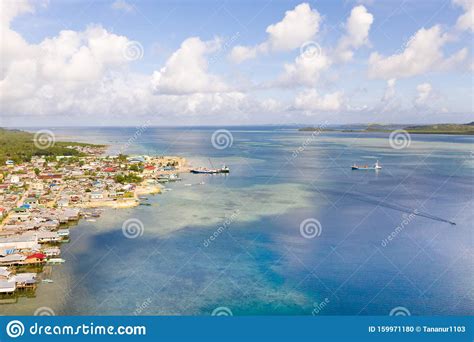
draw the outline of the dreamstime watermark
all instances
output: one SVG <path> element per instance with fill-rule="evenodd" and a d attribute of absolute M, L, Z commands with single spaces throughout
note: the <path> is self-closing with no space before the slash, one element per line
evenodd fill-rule
<path fill-rule="evenodd" d="M 312 311 L 312 315 L 315 316 L 319 314 L 319 313 L 323 311 L 323 310 L 330 302 L 329 298 L 326 297 L 322 302 L 318 303 L 314 303 L 313 305 L 314 309 Z"/>
<path fill-rule="evenodd" d="M 57 336 L 96 335 L 100 336 L 109 335 L 146 335 L 147 331 L 146 326 L 134 326 L 130 325 L 122 326 L 112 326 L 96 325 L 92 322 L 88 324 L 62 325 L 62 324 L 57 325 L 41 324 L 37 322 L 31 325 L 26 330 L 24 324 L 18 320 L 11 320 L 6 326 L 6 334 L 12 338 L 17 338 L 24 335 L 26 333 L 32 336 L 38 335 L 39 336 Z"/>
<path fill-rule="evenodd" d="M 134 144 L 139 137 L 147 130 L 150 125 L 150 120 L 147 120 L 142 126 L 138 127 L 134 134 L 129 138 L 125 144 L 126 145 L 121 146 L 120 151 L 119 153 L 123 154 L 123 152 L 127 150 L 130 146 Z"/>
<path fill-rule="evenodd" d="M 139 60 L 143 57 L 144 53 L 144 49 L 141 43 L 137 41 L 129 41 L 124 47 L 122 51 L 123 56 L 126 60 L 130 61 L 134 61 Z"/>
<path fill-rule="evenodd" d="M 307 41 L 300 46 L 300 55 L 301 57 L 310 59 L 319 57 L 322 53 L 322 50 L 319 44 L 314 41 Z"/>
<path fill-rule="evenodd" d="M 16 338 L 23 335 L 25 331 L 25 328 L 22 322 L 17 320 L 13 320 L 8 323 L 6 327 L 6 332 L 8 336 L 12 338 Z"/>
<path fill-rule="evenodd" d="M 38 130 L 34 135 L 33 141 L 36 148 L 41 149 L 47 149 L 54 146 L 55 142 L 55 136 L 53 132 L 49 130 Z"/>
<path fill-rule="evenodd" d="M 213 316 L 233 316 L 233 314 L 230 308 L 226 307 L 218 307 L 214 309 L 211 314 Z"/>
<path fill-rule="evenodd" d="M 150 306 L 152 302 L 151 298 L 147 298 L 144 302 L 137 306 L 133 313 L 136 316 L 140 315 L 143 312 Z"/>
<path fill-rule="evenodd" d="M 122 225 L 122 230 L 123 234 L 126 238 L 133 239 L 142 236 L 144 232 L 144 227 L 143 222 L 136 218 L 130 218 L 125 221 Z"/>
<path fill-rule="evenodd" d="M 214 131 L 211 137 L 211 142 L 213 147 L 219 150 L 222 150 L 232 146 L 233 142 L 233 136 L 231 132 L 225 129 L 221 129 Z"/>
<path fill-rule="evenodd" d="M 402 216 L 403 218 L 399 225 L 384 239 L 381 242 L 381 246 L 384 247 L 388 246 L 389 243 L 393 240 L 403 231 L 405 227 L 409 225 L 410 223 L 419 213 L 418 209 L 414 209 L 412 213 L 409 214 L 405 213 Z"/>
<path fill-rule="evenodd" d="M 390 311 L 389 315 L 392 316 L 411 316 L 411 314 L 409 310 L 405 307 L 399 306 L 397 306 Z"/>
<path fill-rule="evenodd" d="M 300 225 L 300 233 L 303 237 L 307 239 L 311 239 L 317 236 L 319 237 L 321 234 L 322 230 L 322 226 L 320 222 L 316 219 L 314 218 L 309 218 L 304 220 L 303 220 Z"/>
<path fill-rule="evenodd" d="M 321 123 L 318 127 L 313 130 L 310 136 L 306 138 L 300 146 L 292 152 L 292 157 L 296 159 L 299 155 L 299 154 L 305 151 L 307 146 L 313 143 L 316 139 L 324 130 L 327 126 L 328 125 L 328 121 L 324 121 L 326 122 Z"/>
<path fill-rule="evenodd" d="M 51 308 L 47 307 L 40 307 L 34 311 L 34 316 L 55 316 L 55 312 Z"/>
<path fill-rule="evenodd" d="M 225 55 L 239 38 L 240 36 L 240 32 L 236 32 L 236 33 L 232 35 L 229 39 L 225 41 L 215 54 L 210 57 L 209 60 L 208 64 L 211 65 L 215 63 L 222 58 L 223 55 Z"/>
<path fill-rule="evenodd" d="M 234 221 L 240 213 L 240 209 L 235 209 L 237 210 L 233 211 L 231 215 L 227 217 L 226 218 L 222 224 L 203 242 L 203 246 L 206 247 L 210 246 L 211 243 L 227 229 L 229 228 L 229 227 Z"/>
<path fill-rule="evenodd" d="M 400 150 L 398 149 L 403 149 L 410 146 L 411 142 L 411 137 L 409 133 L 405 130 L 401 129 L 398 129 L 391 132 L 389 138 L 389 143 L 392 148 L 395 149 Z"/>

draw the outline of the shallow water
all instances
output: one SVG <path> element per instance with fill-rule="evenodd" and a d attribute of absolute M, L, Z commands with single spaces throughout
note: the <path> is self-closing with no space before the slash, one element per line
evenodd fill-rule
<path fill-rule="evenodd" d="M 472 254 L 473 184 L 472 138 L 463 136 L 412 135 L 410 147 L 398 151 L 390 147 L 387 133 L 325 133 L 312 138 L 311 133 L 265 127 L 231 127 L 233 145 L 220 151 L 211 145 L 212 128 L 148 128 L 130 143 L 136 128 L 109 128 L 53 129 L 59 139 L 111 144 L 111 154 L 124 148 L 130 153 L 181 155 L 187 157 L 195 166 L 209 166 L 209 157 L 216 167 L 225 162 L 231 169 L 230 175 L 181 175 L 184 181 L 166 185 L 173 190 L 148 198 L 153 205 L 120 210 L 107 210 L 97 222 L 82 221 L 71 230 L 71 242 L 62 247 L 65 264 L 48 269 L 53 284 L 40 284 L 34 298 L 21 297 L 15 304 L 0 305 L 1 314 L 31 314 L 39 307 L 50 307 L 56 314 L 141 315 L 209 315 L 216 307 L 227 307 L 236 315 L 311 315 L 317 306 L 320 315 L 386 315 L 396 306 L 406 307 L 413 315 L 470 315 L 474 307 Z M 126 238 L 122 232 L 123 221 L 136 217 L 143 223 L 144 235 L 134 239 Z M 320 235 L 306 239 L 300 232 L 300 224 L 311 217 L 321 223 Z M 378 159 L 384 168 L 379 172 L 349 170 L 353 162 L 372 164 Z M 384 245 L 383 240 L 395 232 L 393 239 Z M 438 219 L 454 221 L 455 226 Z M 420 215 L 410 215 L 415 209 Z"/>

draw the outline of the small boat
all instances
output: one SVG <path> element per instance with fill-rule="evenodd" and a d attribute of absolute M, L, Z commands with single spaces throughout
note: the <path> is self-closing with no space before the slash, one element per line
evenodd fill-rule
<path fill-rule="evenodd" d="M 43 278 L 42 283 L 52 283 L 55 282 L 51 279 L 44 279 Z"/>
<path fill-rule="evenodd" d="M 151 203 L 141 202 L 140 201 L 139 205 L 146 206 L 151 206 L 152 204 Z"/>
<path fill-rule="evenodd" d="M 382 166 L 380 165 L 378 159 L 375 164 L 373 166 L 365 165 L 359 165 L 353 164 L 351 168 L 353 169 L 351 170 L 378 170 L 382 169 Z"/>
<path fill-rule="evenodd" d="M 65 260 L 61 258 L 49 258 L 47 261 L 48 264 L 61 264 L 65 262 Z"/>
<path fill-rule="evenodd" d="M 87 222 L 96 222 L 96 219 L 86 219 Z"/>

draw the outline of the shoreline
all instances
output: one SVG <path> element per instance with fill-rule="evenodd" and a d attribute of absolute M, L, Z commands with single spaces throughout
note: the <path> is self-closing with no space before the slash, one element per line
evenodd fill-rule
<path fill-rule="evenodd" d="M 143 203 L 141 196 L 162 194 L 163 182 L 180 180 L 179 174 L 191 172 L 185 158 L 176 156 L 145 156 L 107 155 L 110 145 L 73 146 L 81 156 L 32 156 L 31 160 L 17 164 L 11 160 L 7 160 L 4 166 L 0 166 L 0 197 L 0 292 L 0 296 L 16 295 L 21 292 L 25 276 L 33 289 L 48 276 L 44 275 L 43 266 L 63 263 L 65 260 L 61 258 L 61 243 L 69 241 L 69 223 L 100 218 L 100 208 L 121 209 L 133 208 Z M 28 266 L 38 267 L 36 272 L 28 272 Z"/>

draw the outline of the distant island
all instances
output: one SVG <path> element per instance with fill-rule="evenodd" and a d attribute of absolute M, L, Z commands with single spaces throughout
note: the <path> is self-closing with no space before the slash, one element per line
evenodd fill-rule
<path fill-rule="evenodd" d="M 306 132 L 323 131 L 355 132 L 390 132 L 395 129 L 403 129 L 412 134 L 447 134 L 470 135 L 474 135 L 474 122 L 463 124 L 442 124 L 420 125 L 407 126 L 403 125 L 370 124 L 365 126 L 359 125 L 355 128 L 349 129 L 342 128 L 338 129 L 328 129 L 326 128 L 322 130 L 320 127 L 304 127 L 299 129 L 298 131 Z"/>
<path fill-rule="evenodd" d="M 35 144 L 35 135 L 31 133 L 19 130 L 12 130 L 0 128 L 0 164 L 3 166 L 8 159 L 16 163 L 29 162 L 33 156 L 44 156 L 47 160 L 52 160 L 59 156 L 78 157 L 82 157 L 86 155 L 88 150 L 101 152 L 106 147 L 103 145 L 94 145 L 85 143 L 71 142 L 63 142 L 55 141 L 48 146 L 48 141 L 45 146 L 41 146 L 41 142 Z M 48 136 L 44 137 L 48 140 Z"/>

